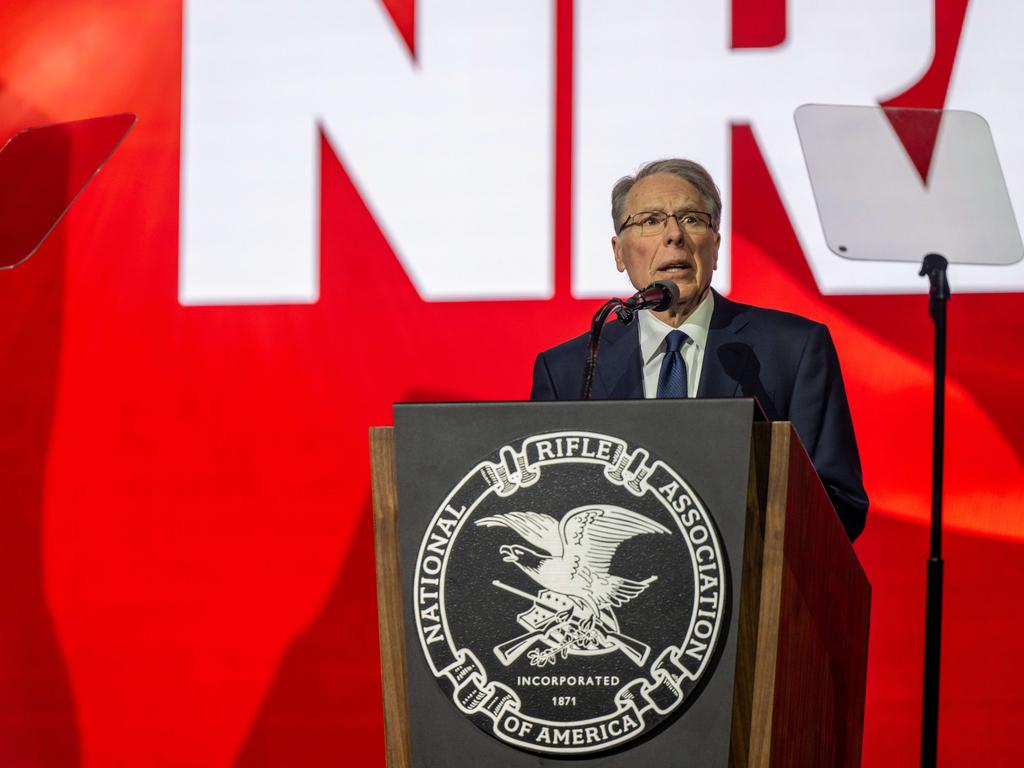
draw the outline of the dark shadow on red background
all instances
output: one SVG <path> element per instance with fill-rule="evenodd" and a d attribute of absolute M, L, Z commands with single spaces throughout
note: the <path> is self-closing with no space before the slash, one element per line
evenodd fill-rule
<path fill-rule="evenodd" d="M 0 271 L 0 405 L 3 415 L 0 424 L 0 698 L 0 766 L 75 766 L 80 764 L 80 740 L 66 662 L 58 642 L 44 589 L 43 558 L 43 520 L 47 461 L 57 395 L 63 313 L 66 242 L 61 227 L 28 262 L 12 270 Z M 67 155 L 52 159 L 57 181 L 51 191 L 62 198 Z M 34 114 L 21 127 L 47 121 Z M 10 108 L 8 92 L 0 102 Z M 6 141 L 8 129 L 0 139 Z"/>
<path fill-rule="evenodd" d="M 383 764 L 384 741 L 368 737 L 383 733 L 383 707 L 381 697 L 372 516 L 368 499 L 359 513 L 360 521 L 338 572 L 338 576 L 323 609 L 306 631 L 299 635 L 286 652 L 235 764 L 239 768 L 254 768 L 258 766 L 332 766 L 367 766 Z"/>
<path fill-rule="evenodd" d="M 263 766 L 363 766 L 384 765 L 384 738 L 371 499 L 366 496 L 352 509 L 337 509 L 337 516 L 359 520 L 340 560 L 337 577 L 318 616 L 286 649 L 234 764 L 239 768 Z M 395 303 L 414 303 L 420 310 L 419 299 L 326 137 L 322 137 L 321 298 L 315 310 L 326 315 L 319 321 L 342 328 L 358 305 L 358 286 L 389 285 L 399 295 Z M 392 401 L 447 401 L 461 398 L 451 389 L 406 389 L 392 368 L 391 355 L 378 353 L 372 335 L 340 333 L 327 354 L 338 363 L 336 398 L 351 405 L 351 427 L 340 434 L 339 456 L 349 451 L 360 454 L 352 466 L 366 467 L 366 425 L 390 423 Z M 419 324 L 414 324 L 404 341 L 414 346 L 419 342 Z M 374 360 L 374 381 L 369 380 L 363 370 L 367 355 Z M 349 481 L 367 487 L 368 476 L 354 471 Z M 384 312 L 384 328 L 396 317 Z M 392 333 L 376 329 L 389 339 Z"/>

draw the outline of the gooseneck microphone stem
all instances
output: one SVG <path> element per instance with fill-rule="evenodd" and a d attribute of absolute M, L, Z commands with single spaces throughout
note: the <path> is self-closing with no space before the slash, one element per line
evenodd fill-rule
<path fill-rule="evenodd" d="M 592 321 L 580 399 L 585 400 L 591 399 L 592 382 L 595 371 L 601 332 L 611 312 L 621 308 L 624 304 L 623 299 L 613 298 L 603 304 L 594 316 Z"/>
<path fill-rule="evenodd" d="M 943 596 L 942 523 L 943 456 L 944 448 L 944 400 L 946 353 L 946 312 L 950 291 L 946 274 L 947 260 L 939 254 L 929 254 L 925 257 L 919 274 L 928 277 L 930 284 L 929 314 L 935 326 L 932 485 L 930 543 L 930 551 L 927 567 L 927 586 L 925 628 L 925 662 L 923 692 L 921 757 L 921 768 L 932 768 L 936 765 L 939 703 L 939 681 L 941 650 L 941 620 Z"/>

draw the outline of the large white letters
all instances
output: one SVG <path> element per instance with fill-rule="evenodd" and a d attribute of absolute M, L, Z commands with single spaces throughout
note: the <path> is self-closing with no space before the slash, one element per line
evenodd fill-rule
<path fill-rule="evenodd" d="M 427 298 L 546 297 L 552 288 L 551 216 L 553 11 L 549 0 L 493 4 L 462 0 L 417 0 L 417 59 L 414 63 L 378 0 L 352 0 L 285 3 L 274 0 L 186 0 L 184 30 L 180 300 L 184 303 L 310 302 L 318 297 L 319 195 L 318 124 L 328 136 L 421 295 Z"/>
<path fill-rule="evenodd" d="M 427 300 L 544 297 L 552 291 L 554 12 L 552 0 L 488 3 L 465 0 L 417 0 L 417 61 L 412 60 L 379 0 L 319 0 L 299 3 L 185 0 L 180 297 L 184 303 L 310 302 L 318 298 L 319 190 L 318 127 L 328 136 L 421 295 Z M 912 264 L 855 262 L 837 257 L 826 247 L 792 115 L 802 103 L 876 105 L 918 81 L 931 62 L 934 28 L 932 0 L 864 0 L 789 0 L 787 40 L 772 50 L 729 50 L 729 4 L 690 0 L 576 0 L 575 9 L 573 292 L 579 297 L 621 293 L 626 286 L 611 257 L 610 188 L 616 179 L 650 158 L 684 155 L 705 163 L 724 189 L 723 244 L 715 286 L 729 290 L 730 122 L 751 124 L 819 287 L 825 293 L 921 292 L 927 289 Z M 990 122 L 1015 209 L 1024 212 L 1024 122 L 1019 105 L 1024 54 L 1016 42 L 1024 29 L 1024 13 L 1015 2 L 970 3 L 946 106 L 980 112 Z M 1007 268 L 954 266 L 950 272 L 955 291 L 1024 289 L 1024 263 Z M 915 172 L 906 162 L 886 174 Z"/>

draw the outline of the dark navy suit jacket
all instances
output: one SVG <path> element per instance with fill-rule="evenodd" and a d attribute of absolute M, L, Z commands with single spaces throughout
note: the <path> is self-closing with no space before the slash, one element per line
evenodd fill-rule
<path fill-rule="evenodd" d="M 716 293 L 697 393 L 698 397 L 756 397 L 770 420 L 791 420 L 851 540 L 862 531 L 869 501 L 863 486 L 859 456 L 837 353 L 826 326 L 792 314 L 735 303 Z M 604 328 L 592 390 L 593 399 L 638 399 L 644 397 L 638 323 L 626 326 L 615 321 Z M 535 362 L 531 400 L 579 400 L 588 338 L 588 333 L 541 353 Z"/>

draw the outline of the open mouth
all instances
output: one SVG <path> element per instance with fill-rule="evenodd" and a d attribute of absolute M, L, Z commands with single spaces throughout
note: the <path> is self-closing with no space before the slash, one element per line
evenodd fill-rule
<path fill-rule="evenodd" d="M 516 562 L 517 559 L 513 550 L 510 546 L 506 545 L 500 546 L 499 552 L 504 556 L 502 560 L 504 562 Z"/>
<path fill-rule="evenodd" d="M 690 263 L 681 261 L 674 261 L 663 265 L 658 268 L 657 273 L 673 276 L 677 276 L 686 274 L 692 272 L 693 267 Z"/>

